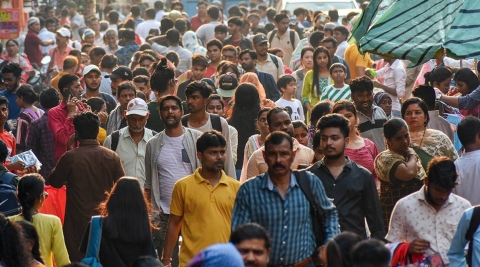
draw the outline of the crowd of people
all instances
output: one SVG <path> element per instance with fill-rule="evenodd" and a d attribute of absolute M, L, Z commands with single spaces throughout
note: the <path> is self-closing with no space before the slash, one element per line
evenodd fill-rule
<path fill-rule="evenodd" d="M 64 6 L 44 6 L 28 17 L 27 28 L 19 38 L 4 41 L 1 48 L 0 111 L 0 267 L 58 266 L 151 267 L 161 266 L 354 267 L 381 267 L 431 263 L 435 266 L 480 266 L 480 207 L 477 176 L 480 172 L 480 81 L 474 69 L 450 67 L 456 61 L 445 56 L 410 69 L 407 61 L 361 53 L 355 43 L 347 43 L 352 29 L 370 3 L 362 2 L 361 10 L 340 18 L 337 10 L 276 10 L 273 3 L 254 0 L 225 8 L 220 0 L 197 2 L 197 14 L 186 14 L 182 1 L 157 1 L 150 4 L 138 0 L 122 3 L 109 3 L 95 14 L 68 0 Z M 40 87 L 32 81 L 42 68 L 49 70 Z"/>

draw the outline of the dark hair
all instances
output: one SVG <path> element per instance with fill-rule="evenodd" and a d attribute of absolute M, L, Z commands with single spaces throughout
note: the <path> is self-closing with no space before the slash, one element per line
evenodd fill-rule
<path fill-rule="evenodd" d="M 334 33 L 335 31 L 339 32 L 343 35 L 347 37 L 349 36 L 349 32 L 347 28 L 345 26 L 341 25 L 337 26 L 333 28 Z"/>
<path fill-rule="evenodd" d="M 139 6 L 137 5 L 135 5 L 131 7 L 130 11 L 133 17 L 141 16 L 140 15 L 140 11 L 141 11 Z"/>
<path fill-rule="evenodd" d="M 312 147 L 311 149 L 313 150 L 319 147 L 320 145 L 321 134 L 320 131 L 316 130 L 312 138 Z"/>
<path fill-rule="evenodd" d="M 208 16 L 214 20 L 217 20 L 219 16 L 219 11 L 218 7 L 214 6 L 209 6 L 207 10 L 207 12 Z"/>
<path fill-rule="evenodd" d="M 32 105 L 34 102 L 38 101 L 39 97 L 38 96 L 34 91 L 31 85 L 29 84 L 22 84 L 16 91 L 15 95 L 19 98 L 21 97 L 25 103 Z"/>
<path fill-rule="evenodd" d="M 437 185 L 443 188 L 448 190 L 453 189 L 456 185 L 457 178 L 458 176 L 454 162 L 449 158 L 445 156 L 436 157 L 432 158 L 428 164 L 426 171 L 428 179 L 428 186 L 432 183 Z"/>
<path fill-rule="evenodd" d="M 422 99 L 426 104 L 429 110 L 434 110 L 436 101 L 436 95 L 435 91 L 433 87 L 429 85 L 420 85 L 415 88 L 412 93 L 413 96 Z"/>
<path fill-rule="evenodd" d="M 455 73 L 454 80 L 456 82 L 460 82 L 458 81 L 464 82 L 468 86 L 469 92 L 471 92 L 480 86 L 480 82 L 478 78 L 474 72 L 471 69 L 467 68 L 462 68 Z"/>
<path fill-rule="evenodd" d="M 118 64 L 118 59 L 116 55 L 112 54 L 105 54 L 102 58 L 100 62 L 100 67 L 102 68 L 111 69 L 115 68 Z"/>
<path fill-rule="evenodd" d="M 213 92 L 212 88 L 205 82 L 201 81 L 195 81 L 188 84 L 185 90 L 185 94 L 187 97 L 198 91 L 203 98 L 208 98 Z"/>
<path fill-rule="evenodd" d="M 133 82 L 128 80 L 121 82 L 118 87 L 117 92 L 117 97 L 120 97 L 122 91 L 129 90 L 133 91 L 136 98 L 136 88 Z"/>
<path fill-rule="evenodd" d="M 44 191 L 45 181 L 41 175 L 37 173 L 31 173 L 33 174 L 28 174 L 22 177 L 19 181 L 17 187 L 17 193 L 18 199 L 22 207 L 22 215 L 26 221 L 33 222 L 32 213 L 32 209 L 35 205 L 36 200 L 42 195 Z"/>
<path fill-rule="evenodd" d="M 74 56 L 76 57 L 81 56 L 82 52 L 80 50 L 76 49 L 72 49 L 69 53 L 69 55 Z"/>
<path fill-rule="evenodd" d="M 276 14 L 274 18 L 274 20 L 276 23 L 280 23 L 283 19 L 288 19 L 288 16 L 286 14 L 280 13 L 281 14 Z"/>
<path fill-rule="evenodd" d="M 161 24 L 160 28 L 161 34 L 166 34 L 166 32 L 174 27 L 174 21 L 171 19 L 167 17 L 165 17 L 161 19 Z"/>
<path fill-rule="evenodd" d="M 355 245 L 351 251 L 351 256 L 353 267 L 363 267 L 367 266 L 372 267 L 388 267 L 390 262 L 391 255 L 389 249 L 385 247 L 383 243 L 375 239 L 370 239 L 359 242 Z"/>
<path fill-rule="evenodd" d="M 137 67 L 132 71 L 132 75 L 134 78 L 138 76 L 145 76 L 149 78 L 150 80 L 150 74 L 147 68 L 139 66 Z"/>
<path fill-rule="evenodd" d="M 154 8 L 148 8 L 145 10 L 145 14 L 146 18 L 155 19 L 156 15 L 156 12 Z"/>
<path fill-rule="evenodd" d="M 106 55 L 106 51 L 101 47 L 94 47 L 89 51 L 89 55 L 100 56 L 104 57 L 102 56 Z"/>
<path fill-rule="evenodd" d="M 408 99 L 402 104 L 401 110 L 401 114 L 403 119 L 405 118 L 405 114 L 408 107 L 413 104 L 417 104 L 422 110 L 426 119 L 425 126 L 425 128 L 429 121 L 429 119 L 428 108 L 425 102 L 421 99 L 417 97 L 413 97 Z"/>
<path fill-rule="evenodd" d="M 159 63 L 155 63 L 151 67 L 152 71 L 150 77 L 150 88 L 155 91 L 161 94 L 167 91 L 169 87 L 169 82 L 175 79 L 175 71 L 167 65 L 167 58 L 162 58 Z"/>
<path fill-rule="evenodd" d="M 177 31 L 181 33 L 185 33 L 188 29 L 188 21 L 186 19 L 182 18 L 179 18 L 181 19 L 177 19 L 174 23 L 174 26 Z M 180 37 L 179 38 L 180 40 Z"/>
<path fill-rule="evenodd" d="M 28 245 L 21 228 L 16 222 L 10 221 L 0 212 L 0 260 L 5 267 L 29 267 L 30 265 L 31 254 L 28 250 Z"/>
<path fill-rule="evenodd" d="M 440 66 L 435 68 L 431 71 L 424 74 L 425 82 L 427 84 L 431 86 L 433 86 L 434 81 L 435 82 L 440 83 L 447 79 L 452 77 L 452 72 L 450 68 L 448 67 Z"/>
<path fill-rule="evenodd" d="M 334 22 L 337 21 L 339 17 L 338 10 L 336 9 L 330 9 L 328 12 L 328 16 L 332 19 L 330 20 Z"/>
<path fill-rule="evenodd" d="M 169 29 L 166 33 L 166 39 L 172 44 L 178 44 L 180 40 L 180 32 L 176 29 Z"/>
<path fill-rule="evenodd" d="M 267 123 L 270 127 L 272 121 L 271 120 L 271 116 L 272 116 L 276 114 L 284 112 L 289 113 L 285 108 L 276 106 L 272 108 L 268 111 L 267 118 Z"/>
<path fill-rule="evenodd" d="M 321 101 L 315 105 L 312 109 L 312 111 L 310 117 L 310 123 L 315 126 L 319 119 L 327 114 L 331 114 L 332 108 L 334 104 L 335 103 L 330 100 L 326 99 Z"/>
<path fill-rule="evenodd" d="M 268 115 L 268 112 L 272 109 L 269 107 L 264 107 L 260 109 L 257 115 L 256 123 L 257 121 L 258 123 L 258 121 L 262 115 L 262 114 L 266 112 Z"/>
<path fill-rule="evenodd" d="M 357 92 L 359 93 L 367 91 L 372 91 L 373 93 L 373 87 L 374 89 L 373 83 L 368 77 L 364 76 L 360 77 L 358 77 L 352 80 L 350 84 L 350 89 L 352 94 Z"/>
<path fill-rule="evenodd" d="M 89 43 L 85 43 L 83 44 L 81 49 L 82 53 L 86 53 L 87 49 L 89 48 L 93 48 L 93 45 Z"/>
<path fill-rule="evenodd" d="M 154 258 L 150 256 L 141 256 L 135 260 L 132 266 L 133 267 L 163 267 L 163 265 L 161 262 Z M 163 5 L 163 2 L 159 1 L 157 2 L 161 2 Z"/>
<path fill-rule="evenodd" d="M 351 249 L 358 243 L 362 241 L 361 237 L 354 233 L 348 232 L 344 232 L 337 235 L 333 238 L 327 242 L 325 246 L 327 262 L 327 266 L 342 266 L 349 267 L 353 264 L 350 253 Z"/>
<path fill-rule="evenodd" d="M 302 47 L 301 53 L 301 57 L 299 58 L 303 58 L 306 53 L 306 52 L 311 51 L 313 53 L 314 53 L 314 49 L 312 47 L 308 46 L 307 46 L 303 48 Z"/>
<path fill-rule="evenodd" d="M 148 53 L 141 53 L 138 62 L 139 65 L 142 61 L 147 60 L 153 61 L 152 62 L 151 64 L 155 62 L 156 62 L 156 58 L 150 54 Z"/>
<path fill-rule="evenodd" d="M 239 52 L 237 48 L 232 45 L 225 45 L 222 49 L 222 54 L 225 51 L 231 51 L 235 53 L 235 56 L 237 56 L 238 52 Z"/>
<path fill-rule="evenodd" d="M 70 90 L 64 90 L 65 88 L 69 88 L 72 84 L 73 83 L 79 80 L 78 76 L 77 76 L 73 74 L 65 74 L 67 75 L 63 75 L 59 80 L 58 85 L 60 92 L 64 97 L 68 95 L 69 91 Z"/>
<path fill-rule="evenodd" d="M 243 14 L 240 10 L 239 6 L 235 5 L 233 5 L 229 7 L 227 11 L 228 11 L 229 18 L 230 17 L 237 16 L 242 18 Z"/>
<path fill-rule="evenodd" d="M 213 39 L 209 41 L 208 41 L 205 46 L 208 50 L 208 48 L 213 46 L 217 46 L 219 49 L 220 51 L 223 47 L 223 44 L 217 39 Z"/>
<path fill-rule="evenodd" d="M 220 25 L 216 25 L 214 29 L 214 32 L 217 33 L 228 33 L 228 28 L 227 26 L 223 24 L 218 24 Z"/>
<path fill-rule="evenodd" d="M 458 137 L 461 143 L 464 147 L 467 145 L 475 143 L 476 139 L 476 137 L 480 132 L 480 119 L 476 117 L 472 116 L 469 116 L 465 118 L 458 124 L 457 131 Z"/>
<path fill-rule="evenodd" d="M 21 66 L 18 63 L 10 62 L 4 66 L 1 71 L 2 74 L 11 73 L 12 73 L 14 77 L 18 78 L 21 76 L 22 70 Z M 18 46 L 18 43 L 17 44 Z"/>
<path fill-rule="evenodd" d="M 88 99 L 86 103 L 91 107 L 92 112 L 100 112 L 102 109 L 105 102 L 102 98 L 98 97 L 91 97 L 93 98 Z"/>
<path fill-rule="evenodd" d="M 136 75 L 135 77 L 134 75 L 133 82 L 136 83 L 145 83 L 148 87 L 149 83 L 149 79 L 150 80 L 149 76 L 143 75 Z"/>
<path fill-rule="evenodd" d="M 294 77 L 292 75 L 288 74 L 285 74 L 278 77 L 277 84 L 278 89 L 283 93 L 282 90 L 282 88 L 286 88 L 289 83 L 293 81 L 296 81 Z"/>
<path fill-rule="evenodd" d="M 294 120 L 296 121 L 292 121 L 292 126 L 293 124 L 294 129 L 298 128 L 302 128 L 307 131 L 308 131 L 307 125 L 301 120 Z"/>
<path fill-rule="evenodd" d="M 321 53 L 325 53 L 327 56 L 328 60 L 327 69 L 329 69 L 332 63 L 332 59 L 331 59 L 329 51 L 324 47 L 322 46 L 320 46 L 316 48 L 314 52 L 313 59 L 314 64 L 313 67 L 313 85 L 312 90 L 322 90 L 319 88 L 319 76 L 320 68 L 318 64 L 317 63 L 317 56 Z"/>
<path fill-rule="evenodd" d="M 196 146 L 197 152 L 204 153 L 208 148 L 213 147 L 226 147 L 226 140 L 219 131 L 211 130 L 210 131 L 206 131 L 201 135 L 197 138 Z"/>
<path fill-rule="evenodd" d="M 105 235 L 115 240 L 120 240 L 140 244 L 144 244 L 151 241 L 151 226 L 149 216 L 149 208 L 144 194 L 138 179 L 132 177 L 124 176 L 117 181 L 108 195 L 106 200 L 99 205 L 99 210 L 103 217 L 103 230 Z"/>
<path fill-rule="evenodd" d="M 293 14 L 296 16 L 298 16 L 306 13 L 306 10 L 305 9 L 301 7 L 298 7 L 294 9 Z"/>
<path fill-rule="evenodd" d="M 168 95 L 161 97 L 158 101 L 158 109 L 161 110 L 164 103 L 169 100 L 173 100 L 176 101 L 178 106 L 179 106 L 180 110 L 183 110 L 182 101 L 179 97 L 172 95 Z"/>
<path fill-rule="evenodd" d="M 276 56 L 278 56 L 278 53 L 282 53 L 284 52 L 283 49 L 276 47 L 268 49 L 268 53 L 272 54 Z"/>
<path fill-rule="evenodd" d="M 275 29 L 275 25 L 269 22 L 269 23 L 266 24 L 264 29 L 265 29 L 266 32 L 269 32 Z M 268 16 L 268 10 L 267 12 L 267 18 Z M 257 30 L 259 29 L 258 27 Z"/>
<path fill-rule="evenodd" d="M 109 23 L 112 24 L 117 24 L 119 20 L 119 13 L 117 11 L 113 10 L 109 12 L 107 16 L 108 18 Z"/>
<path fill-rule="evenodd" d="M 239 17 L 233 17 L 229 19 L 228 18 L 227 25 L 230 24 L 235 24 L 237 26 L 242 26 L 243 22 L 242 21 Z"/>
<path fill-rule="evenodd" d="M 399 118 L 393 118 L 389 120 L 383 125 L 383 133 L 385 138 L 390 140 L 391 139 L 397 134 L 397 132 L 403 128 L 407 129 L 408 131 L 408 126 L 404 120 Z"/>
<path fill-rule="evenodd" d="M 170 10 L 171 9 L 173 10 L 176 5 L 181 6 L 182 11 L 184 8 L 184 6 L 182 2 L 178 1 L 173 1 L 170 6 Z"/>
<path fill-rule="evenodd" d="M 96 139 L 99 131 L 100 122 L 98 118 L 98 116 L 91 112 L 84 112 L 86 113 L 82 113 L 75 116 L 73 122 L 75 129 L 79 139 Z"/>
<path fill-rule="evenodd" d="M 33 258 L 37 261 L 42 264 L 44 264 L 40 251 L 39 238 L 37 231 L 34 225 L 30 222 L 24 220 L 16 222 L 21 226 L 21 227 L 23 231 L 25 238 L 29 241 L 33 243 L 33 245 L 31 250 L 31 254 Z"/>
<path fill-rule="evenodd" d="M 40 93 L 39 100 L 40 104 L 44 109 L 48 110 L 58 105 L 60 100 L 60 96 L 57 90 L 51 87 L 45 89 Z"/>
<path fill-rule="evenodd" d="M 271 133 L 266 137 L 264 145 L 265 151 L 267 151 L 268 147 L 269 144 L 273 145 L 277 145 L 281 144 L 284 140 L 287 140 L 288 141 L 290 145 L 290 148 L 293 152 L 293 140 L 291 136 L 284 132 L 280 131 L 273 131 L 275 132 Z M 271 112 L 273 110 L 272 108 Z M 270 115 L 270 110 L 269 113 Z"/>
<path fill-rule="evenodd" d="M 256 51 L 247 49 L 246 49 L 244 50 L 243 50 L 239 53 L 238 58 L 241 59 L 243 55 L 248 54 L 249 54 L 253 61 L 254 60 L 258 59 L 258 57 Z"/>
<path fill-rule="evenodd" d="M 228 72 L 232 72 L 236 75 L 237 79 L 240 77 L 240 72 L 237 66 L 238 65 L 231 62 L 225 61 L 224 62 L 223 60 L 224 64 L 218 66 L 217 68 L 217 72 L 219 71 L 218 68 L 220 68 L 221 66 L 220 73 L 223 74 L 224 74 Z M 230 68 L 232 70 L 227 70 Z"/>
<path fill-rule="evenodd" d="M 337 62 L 338 63 L 334 63 L 330 66 L 329 71 L 332 76 L 334 70 L 338 68 L 340 68 L 345 72 L 346 72 L 346 68 L 344 64 Z"/>
<path fill-rule="evenodd" d="M 89 267 L 89 265 L 84 264 L 80 262 L 76 262 L 63 266 L 66 267 Z"/>
<path fill-rule="evenodd" d="M 208 97 L 208 101 L 207 105 L 210 104 L 211 101 L 220 101 L 220 103 L 223 109 L 225 105 L 225 104 L 222 96 L 217 94 L 213 94 Z"/>
<path fill-rule="evenodd" d="M 8 156 L 9 152 L 7 147 L 4 141 L 0 139 L 0 162 L 5 163 L 6 160 Z"/>
<path fill-rule="evenodd" d="M 4 44 L 8 45 L 9 42 L 13 42 L 16 46 L 19 46 L 19 44 L 17 40 L 13 39 L 8 39 L 10 40 L 6 40 L 8 41 Z"/>
<path fill-rule="evenodd" d="M 165 54 L 165 57 L 177 67 L 179 63 L 180 62 L 178 53 L 174 51 L 170 51 Z"/>
<path fill-rule="evenodd" d="M 277 14 L 275 9 L 273 7 L 269 7 L 268 9 L 267 7 L 266 14 L 266 15 L 269 21 L 272 20 L 274 20 L 275 15 Z"/>
<path fill-rule="evenodd" d="M 192 62 L 192 66 L 196 66 L 199 65 L 204 67 L 208 67 L 208 59 L 204 56 L 201 54 L 196 54 L 192 56 L 191 60 Z"/>
<path fill-rule="evenodd" d="M 265 249 L 270 249 L 272 242 L 271 238 L 269 235 L 267 230 L 262 226 L 256 223 L 244 223 L 246 224 L 239 225 L 232 233 L 230 237 L 230 242 L 236 245 L 241 243 L 246 240 L 257 239 L 264 240 L 265 245 Z"/>
<path fill-rule="evenodd" d="M 101 20 L 99 23 L 100 27 L 100 31 L 103 32 L 107 31 L 108 29 L 109 24 L 108 21 L 105 20 Z"/>
<path fill-rule="evenodd" d="M 326 128 L 339 128 L 340 132 L 343 134 L 344 138 L 348 138 L 350 131 L 349 121 L 342 115 L 338 114 L 329 114 L 324 116 L 318 121 L 317 126 L 317 130 L 321 131 Z"/>
<path fill-rule="evenodd" d="M 319 31 L 315 31 L 310 35 L 310 39 L 309 41 L 313 48 L 315 48 L 319 47 L 322 42 L 324 36 L 326 35 L 323 32 Z"/>
<path fill-rule="evenodd" d="M 345 99 L 344 99 L 337 101 L 334 105 L 332 109 L 332 113 L 338 113 L 339 111 L 346 110 L 350 112 L 354 115 L 355 118 L 357 118 L 357 111 L 354 104 L 349 100 Z"/>

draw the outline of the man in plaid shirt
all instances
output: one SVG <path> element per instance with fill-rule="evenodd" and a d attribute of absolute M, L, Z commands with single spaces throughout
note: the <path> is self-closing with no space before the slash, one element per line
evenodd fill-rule
<path fill-rule="evenodd" d="M 236 229 L 240 225 L 250 222 L 258 223 L 267 229 L 273 240 L 270 257 L 269 266 L 280 266 L 311 267 L 315 266 L 311 256 L 317 246 L 312 226 L 309 202 L 299 185 L 290 167 L 294 158 L 293 141 L 289 135 L 283 132 L 274 132 L 267 137 L 263 154 L 268 170 L 266 174 L 247 181 L 239 189 L 235 202 L 232 219 L 232 229 Z M 312 174 L 307 172 L 307 177 L 316 202 L 324 209 L 325 215 L 323 223 L 325 242 L 332 238 L 340 232 L 336 207 L 329 200 L 319 179 Z"/>

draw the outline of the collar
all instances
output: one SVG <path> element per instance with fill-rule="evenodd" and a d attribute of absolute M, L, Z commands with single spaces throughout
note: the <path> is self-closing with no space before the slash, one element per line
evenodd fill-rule
<path fill-rule="evenodd" d="M 401 60 L 396 59 L 392 64 L 388 66 L 390 70 L 391 69 L 395 69 L 400 61 Z"/>
<path fill-rule="evenodd" d="M 130 133 L 128 125 L 126 128 L 125 126 L 125 129 L 123 133 L 123 137 L 126 138 L 131 138 L 131 134 Z M 143 139 L 146 143 L 149 139 L 148 137 L 147 139 L 147 131 L 145 126 L 144 129 L 144 134 L 142 138 L 142 141 Z"/>
<path fill-rule="evenodd" d="M 270 177 L 269 176 L 268 171 L 265 175 L 266 181 L 265 179 L 266 184 L 264 184 L 262 188 L 264 189 L 268 189 L 271 191 L 275 190 L 274 189 L 274 185 Z M 295 176 L 293 172 L 291 172 L 291 176 L 290 187 L 298 186 L 298 184 Z"/>
<path fill-rule="evenodd" d="M 464 158 L 468 156 L 469 157 L 476 157 L 480 156 L 480 150 L 474 150 L 476 151 L 466 152 L 464 153 L 461 158 Z"/>
<path fill-rule="evenodd" d="M 425 195 L 425 185 L 423 185 L 419 191 L 417 193 L 417 199 L 420 201 L 424 202 L 426 205 L 431 206 L 427 201 Z M 453 203 L 454 201 L 451 195 L 454 193 L 451 193 L 448 198 L 447 200 L 441 208 L 442 209 L 448 205 Z"/>
<path fill-rule="evenodd" d="M 438 110 L 434 110 L 432 111 L 428 111 L 430 118 L 432 118 L 432 116 L 439 116 L 439 111 Z"/>
<path fill-rule="evenodd" d="M 100 143 L 95 139 L 88 139 L 84 140 L 80 140 L 80 146 L 100 146 Z"/>
<path fill-rule="evenodd" d="M 344 168 L 346 168 L 350 170 L 352 169 L 353 162 L 350 160 L 348 156 L 345 156 L 346 160 L 346 162 Z M 325 160 L 326 162 L 325 156 L 322 160 L 318 161 L 319 165 L 318 164 L 318 168 L 323 167 L 327 168 L 326 164 Z"/>
<path fill-rule="evenodd" d="M 207 182 L 209 181 L 202 177 L 200 173 L 201 167 L 200 167 L 195 170 L 194 175 L 195 180 L 197 183 L 198 184 L 205 183 L 209 183 Z M 223 184 L 227 185 L 227 179 L 229 179 L 224 171 L 222 169 L 222 174 L 220 179 L 217 185 L 219 184 Z"/>

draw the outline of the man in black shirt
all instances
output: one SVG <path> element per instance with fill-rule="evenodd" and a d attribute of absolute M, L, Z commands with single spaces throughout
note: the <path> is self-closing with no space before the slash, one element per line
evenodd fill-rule
<path fill-rule="evenodd" d="M 366 218 L 372 238 L 383 239 L 385 235 L 380 205 L 377 190 L 371 173 L 345 156 L 344 150 L 349 140 L 348 136 L 350 131 L 349 122 L 344 116 L 336 114 L 330 114 L 321 118 L 317 125 L 320 137 L 320 146 L 325 157 L 306 170 L 315 174 L 321 181 L 329 198 L 333 198 L 333 201 L 338 211 L 339 221 L 341 231 L 349 231 L 357 234 L 364 238 L 367 237 L 365 222 Z"/>
<path fill-rule="evenodd" d="M 190 70 L 191 74 L 189 79 L 185 81 L 178 85 L 177 94 L 177 96 L 183 101 L 187 100 L 186 99 L 185 90 L 188 84 L 195 81 L 201 81 L 203 78 L 205 74 L 208 64 L 208 59 L 204 56 L 200 54 L 196 54 L 192 56 L 192 65 Z"/>

